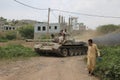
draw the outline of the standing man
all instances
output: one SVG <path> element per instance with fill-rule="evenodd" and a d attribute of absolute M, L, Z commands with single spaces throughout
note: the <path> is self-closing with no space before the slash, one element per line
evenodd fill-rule
<path fill-rule="evenodd" d="M 65 41 L 66 39 L 67 33 L 67 29 L 64 29 L 63 32 L 63 37 Z"/>
<path fill-rule="evenodd" d="M 100 53 L 98 49 L 96 44 L 94 44 L 92 39 L 89 39 L 88 42 L 89 47 L 88 45 L 87 59 L 87 65 L 89 74 L 94 75 L 93 72 L 95 68 L 96 62 L 96 57 L 101 55 L 100 54 Z"/>

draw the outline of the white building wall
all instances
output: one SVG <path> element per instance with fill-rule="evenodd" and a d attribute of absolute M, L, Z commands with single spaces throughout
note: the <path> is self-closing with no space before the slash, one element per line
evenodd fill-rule
<path fill-rule="evenodd" d="M 45 35 L 47 33 L 47 27 L 48 27 L 48 24 L 44 22 L 44 23 L 36 23 L 34 27 L 34 37 L 35 39 L 39 39 L 41 37 L 41 35 Z M 60 27 L 60 24 L 59 23 L 51 23 L 49 24 L 49 28 L 48 29 L 49 29 L 49 35 L 51 35 L 51 34 L 56 34 L 56 33 L 59 33 L 61 29 Z M 43 30 L 43 27 L 45 27 L 45 30 Z M 39 29 L 38 28 L 39 27 Z M 40 29 L 40 30 L 39 30 Z"/>
<path fill-rule="evenodd" d="M 3 25 L 5 26 L 1 26 L 0 29 L 2 31 L 15 30 L 16 30 L 16 27 L 7 25 Z"/>
<path fill-rule="evenodd" d="M 37 33 L 43 33 L 43 34 L 47 32 L 47 27 L 47 23 L 36 23 L 34 28 L 34 32 Z M 38 27 L 41 27 L 41 30 L 38 30 Z M 45 27 L 46 29 L 44 32 L 43 27 Z"/>
<path fill-rule="evenodd" d="M 48 24 L 46 23 L 37 23 L 34 28 L 34 32 L 37 33 L 45 34 L 47 32 L 47 28 Z M 60 24 L 56 23 L 50 23 L 49 26 L 49 33 L 59 33 L 60 31 Z M 38 30 L 38 27 L 40 27 L 40 30 Z M 43 27 L 45 27 L 45 30 L 43 30 Z"/>
<path fill-rule="evenodd" d="M 49 32 L 52 33 L 59 33 L 60 31 L 60 24 L 56 23 L 51 23 L 50 26 L 52 28 L 49 28 Z"/>

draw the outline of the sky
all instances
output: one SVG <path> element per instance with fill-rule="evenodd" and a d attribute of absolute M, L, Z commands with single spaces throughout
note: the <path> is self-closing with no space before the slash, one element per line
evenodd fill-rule
<path fill-rule="evenodd" d="M 51 8 L 52 9 L 56 9 L 65 10 L 73 12 L 83 13 L 88 14 L 92 14 L 106 16 L 113 16 L 120 17 L 120 0 L 17 0 L 28 5 L 30 5 L 37 8 L 46 9 Z M 4 17 L 8 19 L 17 19 L 15 20 L 28 19 L 35 20 L 43 22 L 43 21 L 47 21 L 48 14 L 47 9 L 46 11 L 33 9 L 25 6 L 18 3 L 13 0 L 0 0 L 0 16 Z M 58 22 L 58 15 L 62 15 L 65 16 L 66 21 L 68 21 L 68 18 L 72 16 L 77 17 L 78 17 L 78 22 L 82 22 L 83 23 L 89 28 L 94 29 L 99 26 L 101 25 L 110 24 L 120 24 L 120 18 L 110 18 L 94 17 L 82 15 L 79 14 L 79 15 L 67 13 L 52 11 L 50 14 L 50 22 Z"/>

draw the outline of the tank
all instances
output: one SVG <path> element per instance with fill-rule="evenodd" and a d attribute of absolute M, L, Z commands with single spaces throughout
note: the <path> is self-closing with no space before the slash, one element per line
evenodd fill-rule
<path fill-rule="evenodd" d="M 34 49 L 37 53 L 46 55 L 47 54 L 51 55 L 52 54 L 58 55 L 63 57 L 70 56 L 85 55 L 87 52 L 88 47 L 86 42 L 81 42 L 83 41 L 77 42 L 76 42 L 73 40 L 67 40 L 65 41 L 63 42 L 65 43 L 60 44 L 53 41 L 46 42 L 42 42 L 38 43 L 34 46 Z"/>

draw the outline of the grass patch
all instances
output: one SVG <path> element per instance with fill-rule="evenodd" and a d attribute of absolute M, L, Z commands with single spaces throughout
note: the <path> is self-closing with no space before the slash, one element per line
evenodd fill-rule
<path fill-rule="evenodd" d="M 0 41 L 1 42 L 8 42 L 8 40 L 6 39 L 1 38 Z"/>
<path fill-rule="evenodd" d="M 1 47 L 0 48 L 0 59 L 7 59 L 18 58 L 23 57 L 21 58 L 26 57 L 31 57 L 39 55 L 38 54 L 34 52 L 31 48 L 28 48 L 18 44 L 9 44 L 9 45 Z"/>
<path fill-rule="evenodd" d="M 17 36 L 16 34 L 18 33 L 15 31 L 6 31 L 4 32 L 0 32 L 0 42 L 8 42 L 10 40 L 15 40 Z"/>
<path fill-rule="evenodd" d="M 120 80 L 120 46 L 108 46 L 110 47 L 106 46 L 101 46 L 103 47 L 100 47 L 102 55 L 102 61 L 98 62 L 97 63 L 95 73 L 97 76 L 101 78 L 101 80 Z"/>

